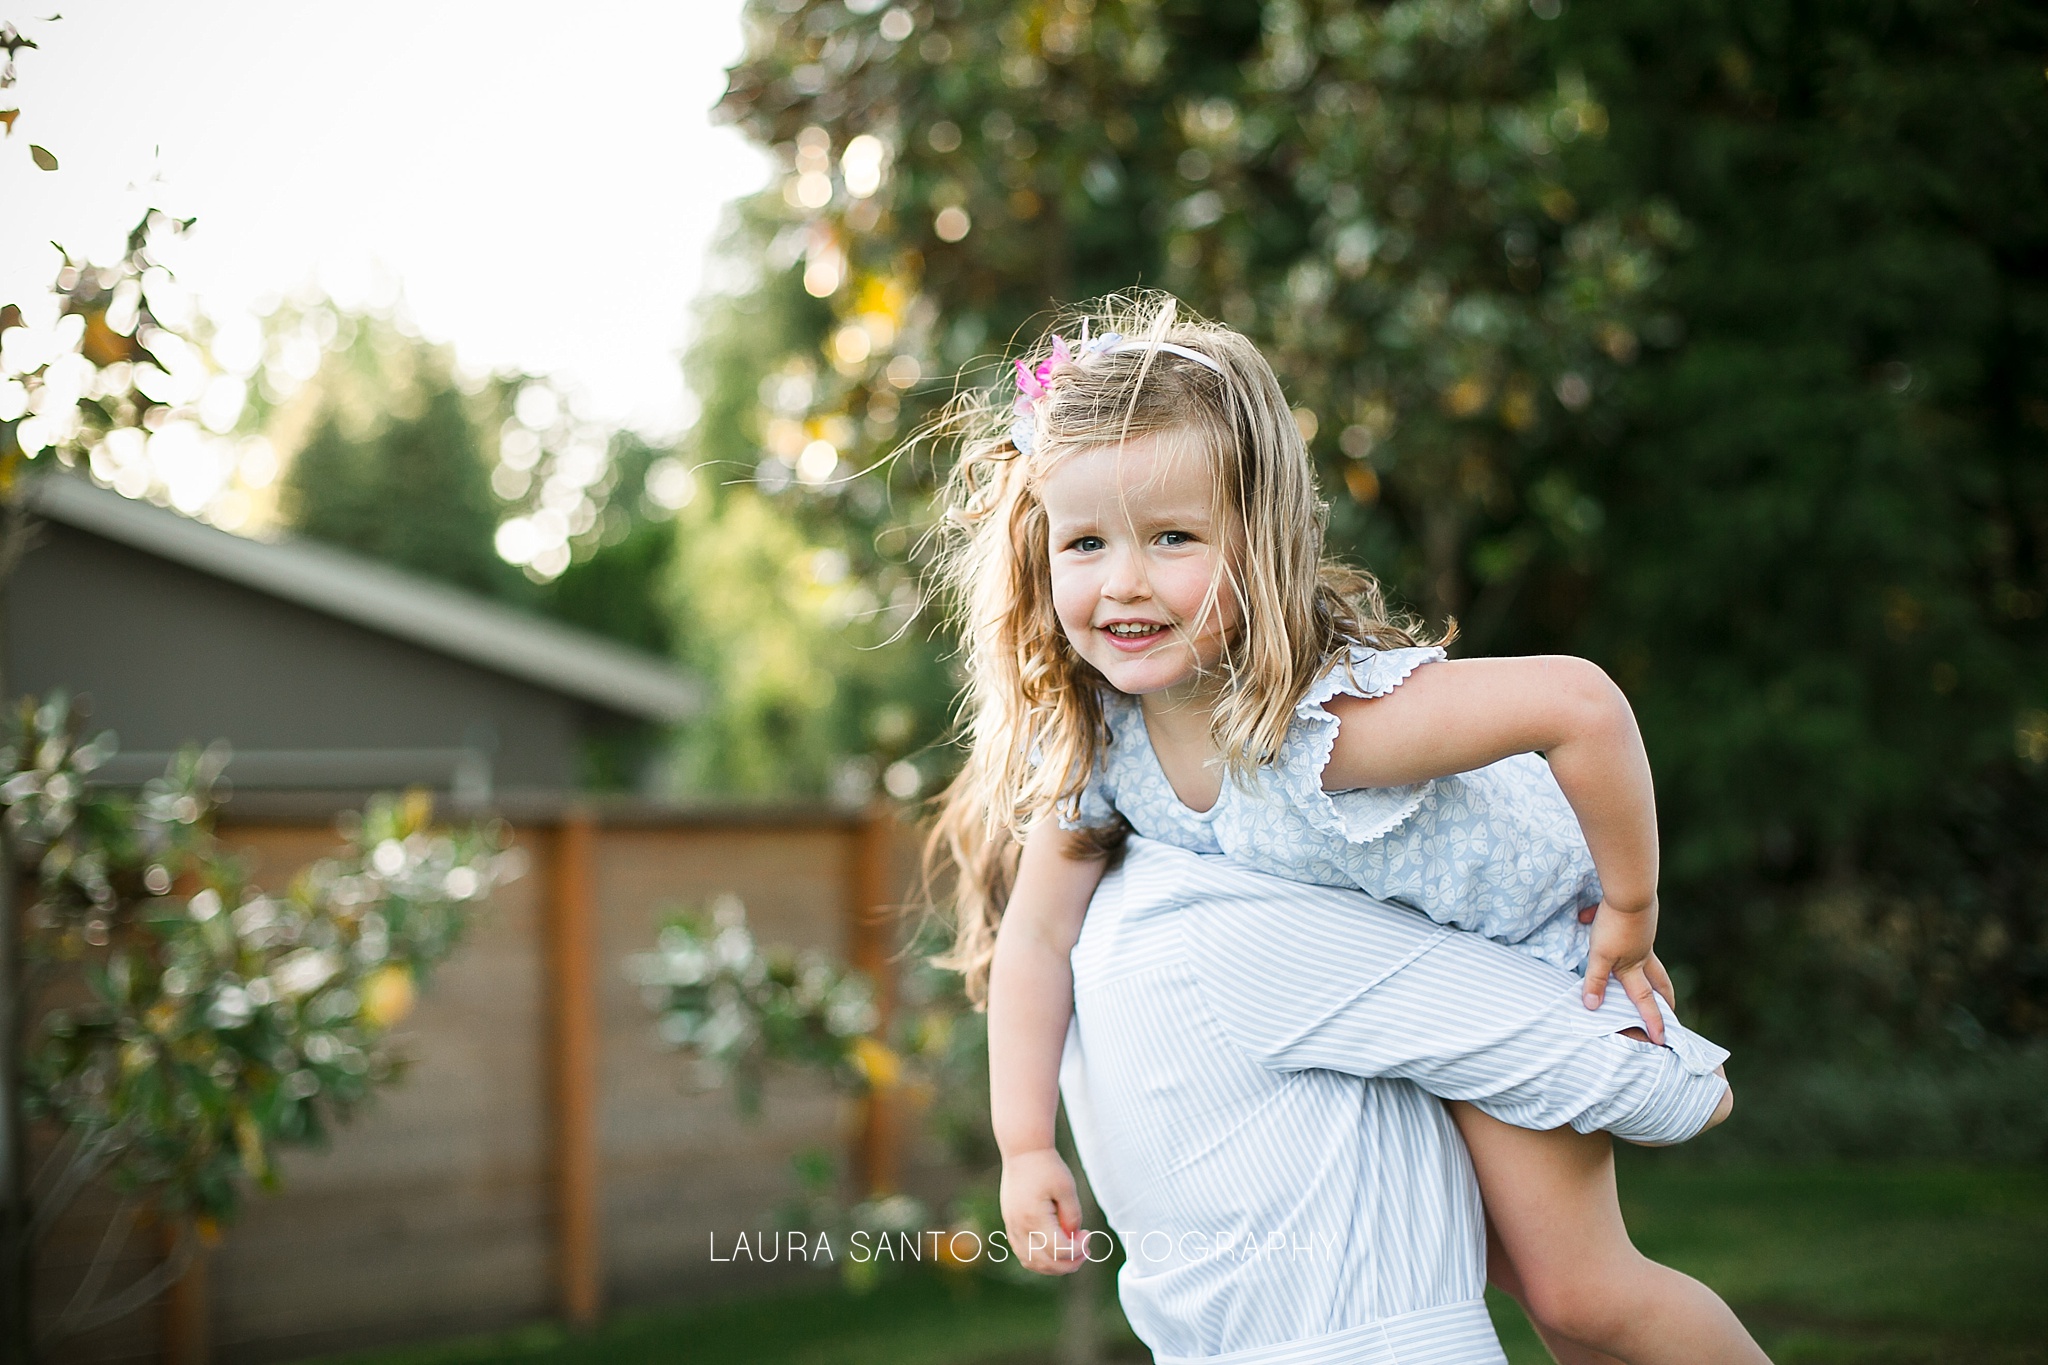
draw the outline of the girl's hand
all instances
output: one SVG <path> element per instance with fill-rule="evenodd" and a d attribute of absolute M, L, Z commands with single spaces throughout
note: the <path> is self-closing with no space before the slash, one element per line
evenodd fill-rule
<path fill-rule="evenodd" d="M 1610 976 L 1618 979 L 1642 1016 L 1651 1043 L 1664 1044 L 1664 1022 L 1653 997 L 1659 994 L 1674 1004 L 1671 980 L 1653 952 L 1658 909 L 1654 899 L 1639 910 L 1624 911 L 1603 900 L 1591 914 L 1592 931 L 1584 987 L 1584 1003 L 1588 1009 L 1598 1009 L 1604 1000 Z"/>
<path fill-rule="evenodd" d="M 1042 1275 L 1070 1274 L 1082 1265 L 1080 1200 L 1072 1174 L 1055 1149 L 1045 1148 L 1004 1157 L 1000 1188 L 1000 1205 L 1011 1247 L 1026 1268 Z"/>

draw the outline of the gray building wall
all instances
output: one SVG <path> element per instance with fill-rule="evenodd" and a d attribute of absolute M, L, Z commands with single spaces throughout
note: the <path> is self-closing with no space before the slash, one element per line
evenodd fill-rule
<path fill-rule="evenodd" d="M 93 727 L 114 729 L 124 753 L 162 752 L 224 738 L 248 760 L 228 772 L 239 787 L 384 786 L 410 781 L 436 782 L 431 761 L 417 777 L 406 773 L 398 751 L 486 750 L 496 790 L 566 790 L 576 783 L 580 736 L 602 714 L 571 698 L 420 648 L 59 523 L 46 522 L 8 590 L 8 687 L 16 695 L 59 688 L 91 699 Z M 385 751 L 351 777 L 345 764 L 294 776 L 260 756 L 320 753 Z"/>

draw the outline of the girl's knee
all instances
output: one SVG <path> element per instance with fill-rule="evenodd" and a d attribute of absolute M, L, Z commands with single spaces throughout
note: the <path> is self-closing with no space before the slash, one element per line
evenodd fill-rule
<path fill-rule="evenodd" d="M 1530 1317 L 1544 1329 L 1596 1349 L 1609 1350 L 1626 1327 L 1634 1300 L 1629 1267 L 1584 1263 L 1567 1267 L 1517 1266 L 1521 1292 L 1516 1297 Z"/>

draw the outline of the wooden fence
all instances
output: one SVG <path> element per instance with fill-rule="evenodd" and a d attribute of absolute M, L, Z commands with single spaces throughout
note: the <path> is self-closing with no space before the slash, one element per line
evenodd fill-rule
<path fill-rule="evenodd" d="M 906 1175 L 889 1115 L 800 1075 L 771 1080 L 759 1120 L 742 1120 L 727 1092 L 694 1090 L 687 1063 L 662 1047 L 626 961 L 652 947 L 666 910 L 734 892 L 763 944 L 830 949 L 888 981 L 910 872 L 908 842 L 887 815 L 814 810 L 700 812 L 600 804 L 514 814 L 517 842 L 532 858 L 529 873 L 499 893 L 459 952 L 439 971 L 404 1030 L 414 1065 L 400 1084 L 339 1130 L 330 1149 L 287 1156 L 281 1193 L 258 1196 L 165 1305 L 73 1343 L 62 1355 L 76 1361 L 264 1362 L 556 1316 L 588 1323 L 611 1306 L 746 1288 L 745 1270 L 709 1262 L 710 1235 L 769 1227 L 768 1212 L 792 1193 L 792 1157 L 820 1145 L 847 1152 L 865 1188 L 893 1188 Z M 287 810 L 231 809 L 221 834 L 273 886 L 336 846 L 330 825 Z M 61 1293 L 90 1253 L 87 1209 L 72 1237 L 58 1237 L 44 1265 L 46 1292 Z"/>

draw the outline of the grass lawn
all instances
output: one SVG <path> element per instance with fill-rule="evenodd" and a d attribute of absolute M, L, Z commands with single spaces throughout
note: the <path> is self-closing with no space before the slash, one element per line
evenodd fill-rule
<path fill-rule="evenodd" d="M 2048 1172 L 1877 1168 L 1697 1169 L 1648 1153 L 1626 1153 L 1620 1175 L 1624 1211 L 1637 1244 L 1647 1255 L 1699 1278 L 1727 1298 L 1778 1365 L 1950 1365 L 2010 1365 L 2048 1361 Z M 1535 1365 L 1548 1359 L 1512 1304 L 1497 1300 L 1494 1315 L 1513 1365 Z"/>
<path fill-rule="evenodd" d="M 1703 1279 L 1727 1297 L 1780 1365 L 2048 1365 L 2048 1171 L 1883 1168 L 1703 1169 L 1630 1152 L 1620 1177 L 1628 1222 L 1644 1252 Z M 410 1350 L 349 1357 L 347 1365 L 668 1365 L 710 1360 L 737 1365 L 1042 1365 L 1056 1331 L 1056 1301 L 1040 1289 L 976 1282 L 960 1286 L 924 1279 L 893 1284 L 860 1298 L 829 1290 L 675 1310 L 620 1315 L 595 1334 L 574 1337 L 552 1326 Z M 1513 1365 L 1535 1365 L 1548 1359 L 1511 1304 L 1499 1301 L 1494 1313 Z M 1118 1359 L 1144 1359 L 1127 1345 Z"/>

